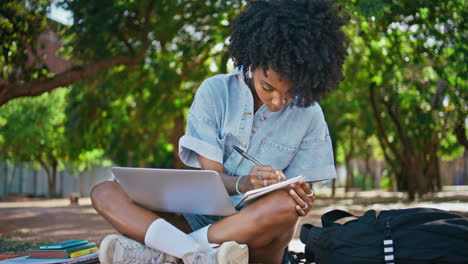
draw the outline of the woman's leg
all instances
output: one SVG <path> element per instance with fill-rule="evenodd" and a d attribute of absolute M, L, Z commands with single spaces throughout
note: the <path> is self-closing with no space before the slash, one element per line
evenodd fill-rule
<path fill-rule="evenodd" d="M 285 190 L 279 190 L 270 194 L 242 209 L 238 214 L 225 218 L 211 226 L 208 233 L 208 240 L 213 243 L 222 243 L 228 241 L 235 241 L 249 246 L 250 261 L 266 263 L 280 263 L 285 248 L 288 244 L 293 234 L 298 217 L 295 207 L 296 203 Z M 182 231 L 189 234 L 192 230 L 184 217 L 176 214 L 158 214 L 134 204 L 122 188 L 118 182 L 105 182 L 95 186 L 90 194 L 94 208 L 100 214 L 122 234 L 143 243 L 149 226 L 158 218 L 163 218 Z"/>
<path fill-rule="evenodd" d="M 98 184 L 91 190 L 91 198 L 93 206 L 97 212 L 105 218 L 116 230 L 122 234 L 140 242 L 144 244 L 145 235 L 150 225 L 159 218 L 163 218 L 168 222 L 184 232 L 187 233 L 191 232 L 191 228 L 183 216 L 167 213 L 159 213 L 157 214 L 147 209 L 141 207 L 133 203 L 128 196 L 119 183 L 109 181 Z"/>
<path fill-rule="evenodd" d="M 232 240 L 249 246 L 250 262 L 273 263 L 281 263 L 284 251 L 293 236 L 297 221 L 299 217 L 295 209 L 296 203 L 285 189 L 274 192 L 251 204 L 244 208 L 237 214 L 226 218 L 212 225 L 208 231 L 208 237 L 210 242 L 215 243 L 220 243 Z"/>

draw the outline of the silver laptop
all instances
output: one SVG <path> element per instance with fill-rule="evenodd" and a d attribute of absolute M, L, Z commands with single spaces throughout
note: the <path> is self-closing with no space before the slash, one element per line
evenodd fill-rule
<path fill-rule="evenodd" d="M 157 169 L 149 168 L 113 167 L 112 169 L 113 173 L 129 196 L 138 205 L 157 212 L 187 213 L 225 216 L 232 215 L 237 212 L 232 203 L 219 175 L 216 171 L 206 170 Z"/>

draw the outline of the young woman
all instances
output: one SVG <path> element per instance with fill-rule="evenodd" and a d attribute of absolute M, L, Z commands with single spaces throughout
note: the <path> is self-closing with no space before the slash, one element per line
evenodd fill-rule
<path fill-rule="evenodd" d="M 318 0 L 263 0 L 252 1 L 233 23 L 230 47 L 230 52 L 236 68 L 233 73 L 216 75 L 204 81 L 196 93 L 188 118 L 186 133 L 179 141 L 179 152 L 182 160 L 187 166 L 218 171 L 235 205 L 246 191 L 262 187 L 298 175 L 303 175 L 308 183 L 334 178 L 335 172 L 331 143 L 326 122 L 317 101 L 342 80 L 342 66 L 345 56 L 345 40 L 340 28 L 343 24 L 334 1 Z M 221 217 L 153 212 L 133 204 L 117 182 L 105 182 L 94 187 L 91 195 L 94 208 L 124 236 L 111 235 L 101 242 L 100 259 L 102 263 L 164 263 L 176 260 L 172 256 L 182 259 L 186 263 L 282 263 L 284 252 L 293 235 L 298 217 L 307 215 L 311 208 L 314 198 L 309 185 L 303 182 L 293 185 L 287 190 L 275 191 L 249 204 L 233 216 Z M 265 165 L 255 165 L 233 150 L 235 145 Z"/>

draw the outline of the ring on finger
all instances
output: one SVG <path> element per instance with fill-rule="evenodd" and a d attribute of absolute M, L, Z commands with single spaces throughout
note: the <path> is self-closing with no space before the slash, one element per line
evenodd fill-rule
<path fill-rule="evenodd" d="M 268 186 L 268 182 L 267 179 L 264 179 L 263 182 L 265 187 Z"/>
<path fill-rule="evenodd" d="M 275 174 L 276 174 L 278 178 L 278 182 L 282 181 L 281 180 L 281 175 L 279 171 L 277 170 L 276 169 Z"/>
<path fill-rule="evenodd" d="M 314 196 L 314 192 L 315 194 L 312 184 L 310 184 L 311 193 L 310 194 L 306 194 L 306 196 L 310 197 Z"/>
<path fill-rule="evenodd" d="M 309 207 L 307 203 L 306 202 L 304 207 L 301 207 L 302 210 L 305 210 Z"/>
<path fill-rule="evenodd" d="M 261 174 L 262 176 L 262 171 L 260 170 L 258 171 L 257 172 L 257 178 L 258 180 L 262 180 Z"/>

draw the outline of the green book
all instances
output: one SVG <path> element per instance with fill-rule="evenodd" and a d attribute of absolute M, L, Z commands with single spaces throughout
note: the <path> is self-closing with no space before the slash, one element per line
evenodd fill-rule
<path fill-rule="evenodd" d="M 70 255 L 70 253 L 90 248 L 96 247 L 96 243 L 89 242 L 88 243 L 81 245 L 66 248 L 60 249 L 46 249 L 34 248 L 27 251 L 30 258 L 68 258 Z"/>

